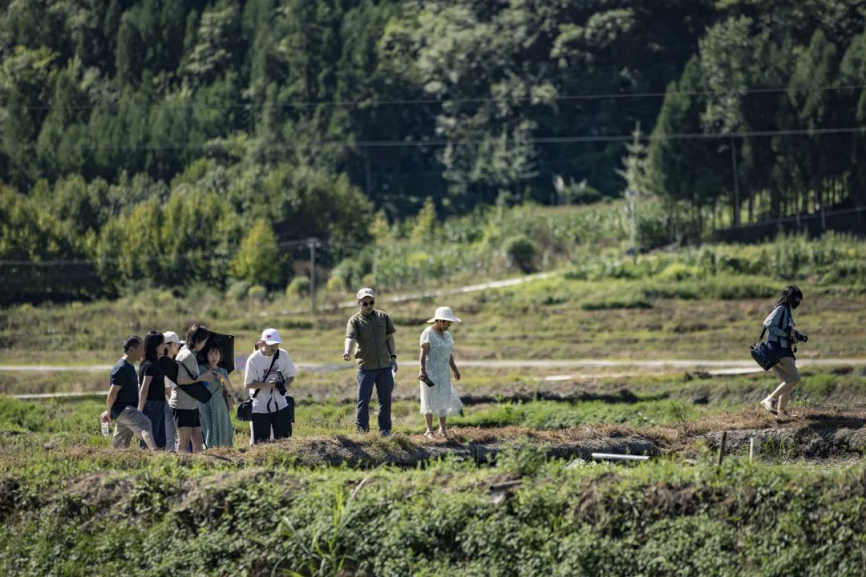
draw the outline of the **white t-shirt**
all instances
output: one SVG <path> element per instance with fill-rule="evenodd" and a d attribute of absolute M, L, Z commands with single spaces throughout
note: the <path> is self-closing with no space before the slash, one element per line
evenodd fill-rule
<path fill-rule="evenodd" d="M 260 349 L 251 355 L 247 360 L 246 372 L 244 381 L 247 385 L 254 382 L 275 382 L 278 370 L 286 380 L 297 375 L 297 371 L 287 351 L 279 349 L 277 358 L 270 373 L 266 374 L 273 360 L 273 356 L 264 356 Z M 252 399 L 253 412 L 263 414 L 280 410 L 286 408 L 288 404 L 284 396 L 275 389 L 261 389 L 256 397 Z M 248 389 L 251 398 L 257 389 Z"/>

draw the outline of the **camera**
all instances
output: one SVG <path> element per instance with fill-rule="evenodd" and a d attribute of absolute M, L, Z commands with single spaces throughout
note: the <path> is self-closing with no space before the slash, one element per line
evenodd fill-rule
<path fill-rule="evenodd" d="M 808 336 L 800 333 L 796 331 L 793 331 L 797 341 L 799 342 L 803 342 L 804 343 L 808 341 Z"/>
<path fill-rule="evenodd" d="M 285 396 L 287 392 L 287 388 L 285 383 L 285 379 L 281 372 L 278 372 L 274 380 L 275 386 L 281 395 Z"/>

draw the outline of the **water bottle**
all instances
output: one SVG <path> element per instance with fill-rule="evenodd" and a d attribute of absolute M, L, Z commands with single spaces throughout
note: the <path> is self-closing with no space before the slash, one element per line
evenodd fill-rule
<path fill-rule="evenodd" d="M 109 434 L 109 426 L 108 422 L 104 421 L 101 420 L 101 431 L 103 436 L 108 436 Z"/>

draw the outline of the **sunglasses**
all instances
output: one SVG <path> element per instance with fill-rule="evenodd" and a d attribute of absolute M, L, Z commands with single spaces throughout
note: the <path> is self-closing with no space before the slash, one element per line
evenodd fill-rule
<path fill-rule="evenodd" d="M 375 300 L 370 300 L 372 301 L 364 301 L 360 304 L 363 306 L 372 306 L 375 304 Z"/>

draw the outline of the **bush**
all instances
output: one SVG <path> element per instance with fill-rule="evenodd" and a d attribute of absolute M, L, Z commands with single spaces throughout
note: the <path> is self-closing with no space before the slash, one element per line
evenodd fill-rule
<path fill-rule="evenodd" d="M 329 278 L 326 284 L 325 290 L 329 293 L 341 293 L 346 291 L 347 289 L 344 279 L 339 276 L 334 275 Z"/>
<path fill-rule="evenodd" d="M 311 283 L 309 277 L 305 276 L 297 276 L 287 285 L 285 293 L 287 298 L 291 299 L 305 296 L 309 296 L 311 288 Z"/>
<path fill-rule="evenodd" d="M 247 293 L 247 297 L 254 300 L 261 301 L 266 300 L 267 296 L 267 290 L 264 286 L 260 285 L 253 285 L 248 289 Z"/>
<path fill-rule="evenodd" d="M 601 296 L 588 300 L 581 304 L 581 309 L 590 311 L 595 310 L 620 309 L 642 309 L 653 308 L 647 296 L 643 291 L 630 288 L 620 290 L 616 290 L 602 294 Z"/>
<path fill-rule="evenodd" d="M 505 250 L 510 262 L 518 266 L 524 272 L 529 272 L 533 269 L 532 264 L 536 254 L 536 246 L 530 239 L 525 236 L 516 236 L 505 241 Z"/>
<path fill-rule="evenodd" d="M 694 278 L 699 278 L 703 276 L 703 271 L 699 267 L 687 265 L 683 263 L 672 263 L 665 268 L 658 276 L 659 280 L 670 281 L 681 281 Z"/>
<path fill-rule="evenodd" d="M 226 292 L 226 296 L 229 300 L 238 301 L 246 297 L 249 289 L 251 287 L 251 283 L 244 281 L 235 281 L 230 284 Z"/>

